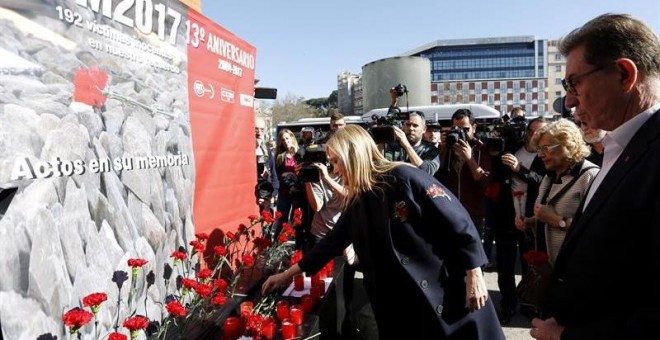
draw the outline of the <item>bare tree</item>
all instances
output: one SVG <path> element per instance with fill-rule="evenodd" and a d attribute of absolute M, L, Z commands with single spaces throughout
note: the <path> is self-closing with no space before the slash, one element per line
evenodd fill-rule
<path fill-rule="evenodd" d="M 294 121 L 303 118 L 318 117 L 323 116 L 317 110 L 306 104 L 304 98 L 296 96 L 292 94 L 287 94 L 285 98 L 276 100 L 273 104 L 271 109 L 272 111 L 272 122 L 274 126 L 281 122 L 288 121 Z"/>

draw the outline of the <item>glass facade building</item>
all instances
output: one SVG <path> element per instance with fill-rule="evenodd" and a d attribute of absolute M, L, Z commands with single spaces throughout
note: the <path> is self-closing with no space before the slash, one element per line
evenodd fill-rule
<path fill-rule="evenodd" d="M 503 114 L 509 112 L 514 106 L 522 106 L 529 115 L 549 115 L 547 98 L 548 56 L 548 40 L 537 39 L 531 36 L 476 39 L 439 40 L 403 54 L 409 56 L 421 56 L 431 60 L 431 79 L 432 103 L 439 104 L 476 103 L 492 106 Z"/>

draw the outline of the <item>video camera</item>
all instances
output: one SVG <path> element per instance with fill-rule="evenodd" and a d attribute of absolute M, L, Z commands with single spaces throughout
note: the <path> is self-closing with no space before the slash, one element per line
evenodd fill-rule
<path fill-rule="evenodd" d="M 492 127 L 492 131 L 496 132 L 496 137 L 492 137 L 486 138 L 485 143 L 488 151 L 493 153 L 514 152 L 524 144 L 527 125 L 525 118 L 521 117 L 516 117 L 512 119 L 502 119 L 496 122 L 496 124 Z"/>
<path fill-rule="evenodd" d="M 327 164 L 327 157 L 325 144 L 313 144 L 304 147 L 304 153 L 302 159 L 303 163 L 299 175 L 302 182 L 320 182 L 320 170 L 315 166 L 311 163 L 318 163 Z"/>
<path fill-rule="evenodd" d="M 376 144 L 391 143 L 396 141 L 396 137 L 393 126 L 401 127 L 403 121 L 408 120 L 409 116 L 409 112 L 403 112 L 397 107 L 390 107 L 386 115 L 382 117 L 375 115 L 371 117 L 375 124 L 376 125 L 369 130 Z M 404 85 L 399 83 L 390 90 L 395 92 L 398 98 L 408 93 L 407 87 Z"/>
<path fill-rule="evenodd" d="M 316 132 L 314 128 L 312 127 L 303 127 L 300 132 L 300 140 L 301 144 L 308 145 L 313 144 L 315 139 Z"/>
<path fill-rule="evenodd" d="M 402 127 L 402 122 L 408 120 L 409 112 L 403 112 L 398 108 L 391 108 L 385 116 L 379 117 L 373 114 L 372 119 L 376 125 L 371 128 L 370 132 L 376 144 L 396 142 L 396 137 L 393 127 L 394 126 Z"/>

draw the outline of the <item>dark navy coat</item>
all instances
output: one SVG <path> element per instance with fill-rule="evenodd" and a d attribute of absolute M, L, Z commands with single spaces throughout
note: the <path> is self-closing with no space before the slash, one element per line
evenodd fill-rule
<path fill-rule="evenodd" d="M 314 273 L 352 242 L 364 272 L 364 283 L 377 321 L 380 339 L 505 339 L 490 298 L 485 307 L 471 314 L 466 307 L 465 270 L 484 265 L 487 261 L 478 233 L 467 212 L 455 197 L 435 179 L 423 171 L 411 166 L 401 165 L 382 177 L 383 182 L 372 192 L 364 193 L 344 212 L 334 228 L 298 263 L 306 273 Z"/>
<path fill-rule="evenodd" d="M 635 134 L 600 184 L 584 211 L 581 204 L 564 241 L 554 265 L 549 311 L 559 324 L 567 327 L 562 336 L 562 340 L 575 339 L 659 339 L 660 301 L 658 272 L 660 272 L 660 176 L 656 173 L 660 167 L 660 111 L 656 111 Z"/>

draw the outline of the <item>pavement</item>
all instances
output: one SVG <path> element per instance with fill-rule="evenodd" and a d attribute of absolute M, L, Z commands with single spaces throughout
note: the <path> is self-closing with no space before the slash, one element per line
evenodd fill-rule
<path fill-rule="evenodd" d="M 505 336 L 507 340 L 526 340 L 533 339 L 529 334 L 531 327 L 531 320 L 526 316 L 518 312 L 512 319 L 510 323 L 502 327 Z M 501 298 L 497 282 L 497 274 L 493 267 L 493 270 L 488 270 L 484 272 L 484 276 L 489 293 L 496 308 L 499 306 L 499 302 Z M 516 275 L 516 284 L 521 280 L 521 275 Z"/>
<path fill-rule="evenodd" d="M 529 334 L 531 327 L 531 319 L 518 312 L 515 316 L 513 316 L 510 323 L 502 327 L 505 336 L 507 340 L 528 340 L 533 339 Z M 494 268 L 484 270 L 484 279 L 489 290 L 489 294 L 494 305 L 498 308 L 501 297 L 497 282 L 497 274 Z M 367 301 L 364 291 L 360 292 L 358 288 L 354 297 L 353 306 L 354 310 L 359 310 Z M 362 286 L 362 273 L 356 272 L 356 287 Z M 369 336 L 367 331 L 362 334 L 358 339 L 364 340 L 374 338 Z M 366 322 L 371 322 L 368 317 L 363 320 L 357 322 L 359 323 Z M 521 275 L 519 274 L 516 277 L 516 284 L 521 280 Z M 520 273 L 520 265 L 518 262 L 515 270 Z M 375 324 L 363 328 L 376 328 Z"/>

